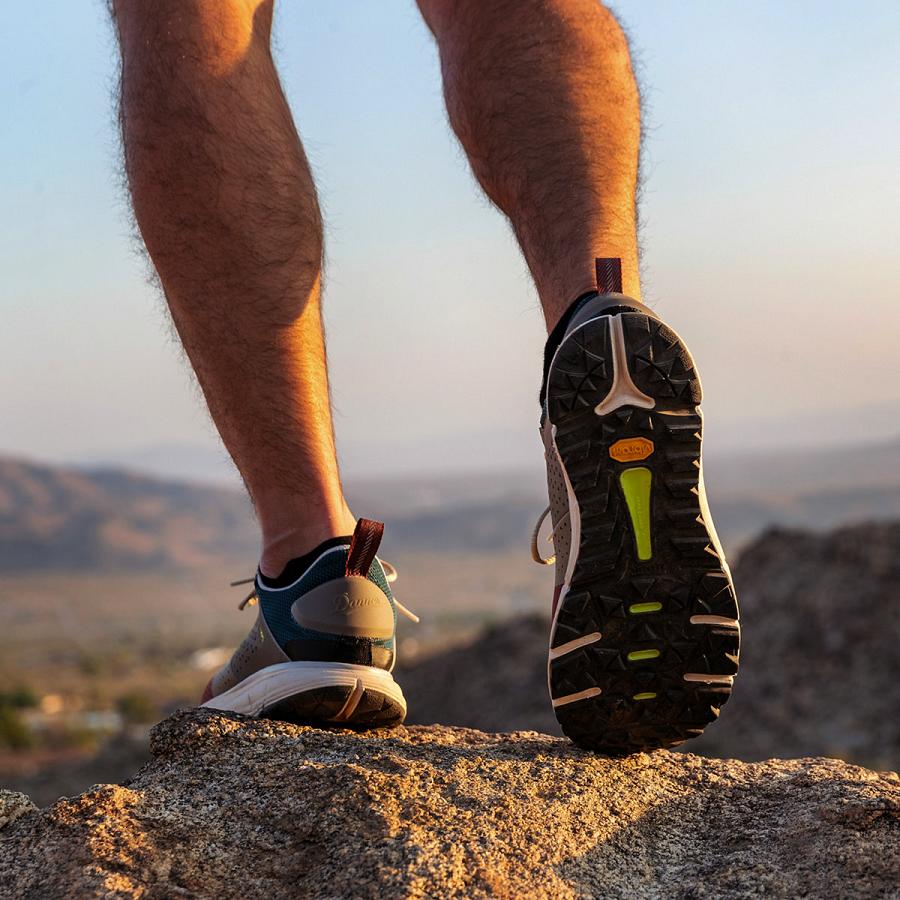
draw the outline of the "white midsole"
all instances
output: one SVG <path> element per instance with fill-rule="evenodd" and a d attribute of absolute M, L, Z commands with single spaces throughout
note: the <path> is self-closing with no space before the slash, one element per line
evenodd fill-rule
<path fill-rule="evenodd" d="M 401 689 L 388 671 L 373 667 L 344 663 L 301 661 L 290 661 L 269 666 L 254 673 L 233 687 L 201 705 L 206 708 L 231 711 L 254 716 L 273 705 L 296 694 L 334 686 L 351 688 L 351 699 L 355 694 L 357 702 L 367 688 L 390 697 L 406 711 L 406 702 Z M 335 720 L 346 720 L 354 711 L 344 708 Z"/>
<path fill-rule="evenodd" d="M 573 575 L 577 557 L 577 551 L 580 541 L 580 508 L 568 475 L 556 445 L 556 427 L 551 421 L 551 448 L 556 455 L 560 470 L 563 476 L 567 493 L 570 527 L 570 551 L 562 586 L 550 628 L 549 643 L 552 648 L 558 616 Z M 556 358 L 567 340 L 587 326 L 605 317 L 601 315 L 582 323 L 561 341 L 552 358 L 548 371 L 552 371 Z M 549 400 L 550 380 L 548 376 L 547 383 L 547 393 L 544 398 L 544 405 L 549 414 Z M 550 686 L 550 671 L 549 664 L 553 657 L 548 657 L 548 691 Z"/>
<path fill-rule="evenodd" d="M 552 698 L 551 675 L 551 664 L 554 658 L 553 646 L 558 618 L 564 602 L 574 570 L 577 553 L 576 549 L 580 541 L 580 508 L 567 472 L 558 451 L 555 440 L 556 434 L 556 426 L 551 423 L 551 449 L 557 456 L 558 465 L 563 477 L 567 493 L 570 528 L 570 545 L 566 571 L 554 613 L 549 633 L 549 643 L 547 667 L 547 685 L 548 693 Z"/>

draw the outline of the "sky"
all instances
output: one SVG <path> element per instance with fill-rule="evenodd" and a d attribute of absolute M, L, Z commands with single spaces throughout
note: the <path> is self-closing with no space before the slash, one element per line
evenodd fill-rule
<path fill-rule="evenodd" d="M 641 210 L 644 296 L 688 342 L 702 372 L 709 453 L 849 443 L 900 435 L 900 173 L 900 5 L 890 2 L 740 2 L 736 0 L 623 0 L 615 6 L 631 37 L 645 100 L 644 188 Z M 540 464 L 536 400 L 544 335 L 536 296 L 507 224 L 479 193 L 445 120 L 435 48 L 411 0 L 292 0 L 277 11 L 276 59 L 318 182 L 327 228 L 326 318 L 340 456 L 349 476 Z M 0 39 L 0 200 L 0 452 L 56 462 L 115 462 L 190 474 L 228 473 L 224 457 L 135 240 L 120 173 L 115 118 L 116 56 L 102 0 L 49 0 L 9 7 Z"/>

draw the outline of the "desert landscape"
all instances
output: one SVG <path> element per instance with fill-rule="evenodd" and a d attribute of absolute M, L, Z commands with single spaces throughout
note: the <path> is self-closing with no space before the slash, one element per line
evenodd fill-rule
<path fill-rule="evenodd" d="M 553 571 L 530 562 L 529 534 L 545 495 L 539 472 L 506 472 L 361 482 L 348 490 L 355 511 L 385 518 L 383 555 L 400 570 L 395 592 L 422 620 L 400 625 L 397 677 L 410 705 L 405 727 L 367 732 L 313 728 L 196 709 L 201 687 L 245 634 L 251 613 L 237 611 L 242 592 L 228 583 L 252 574 L 257 553 L 255 524 L 244 494 L 235 488 L 152 477 L 125 469 L 67 468 L 18 459 L 0 459 L 0 824 L 0 896 L 228 896 L 239 879 L 242 897 L 682 897 L 820 896 L 891 897 L 900 883 L 900 727 L 896 648 L 900 642 L 900 441 L 814 451 L 711 458 L 711 502 L 731 559 L 742 612 L 742 663 L 733 698 L 703 736 L 677 749 L 614 759 L 580 751 L 561 735 L 547 695 L 546 656 Z M 247 853 L 261 861 L 248 872 Z"/>
<path fill-rule="evenodd" d="M 159 718 L 195 703 L 205 681 L 245 634 L 249 614 L 236 611 L 242 594 L 227 583 L 252 573 L 256 554 L 254 522 L 246 500 L 238 490 L 152 478 L 121 470 L 84 471 L 9 459 L 0 461 L 0 676 L 0 786 L 26 792 L 43 805 L 99 782 L 125 780 L 147 759 L 147 731 Z M 900 442 L 824 452 L 714 461 L 708 468 L 716 488 L 710 499 L 732 558 L 744 620 L 744 654 L 735 697 L 719 722 L 689 748 L 692 752 L 749 760 L 824 754 L 881 770 L 900 767 L 896 654 L 900 616 Z M 457 725 L 490 731 L 531 730 L 559 734 L 546 697 L 545 653 L 552 574 L 528 560 L 528 536 L 544 490 L 538 479 L 518 473 L 407 481 L 402 492 L 390 481 L 360 484 L 350 495 L 360 511 L 381 510 L 387 524 L 384 554 L 400 570 L 396 594 L 422 617 L 421 625 L 401 625 L 398 677 L 410 701 L 409 723 Z M 862 474 L 849 463 L 863 455 L 871 461 Z M 764 466 L 768 493 L 758 490 Z"/>

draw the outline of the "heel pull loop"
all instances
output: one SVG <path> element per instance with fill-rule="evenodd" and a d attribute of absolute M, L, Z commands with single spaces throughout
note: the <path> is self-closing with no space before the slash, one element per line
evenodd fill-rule
<path fill-rule="evenodd" d="M 595 265 L 597 285 L 597 289 L 600 294 L 622 293 L 622 275 L 620 258 L 595 258 Z"/>
<path fill-rule="evenodd" d="M 384 527 L 383 523 L 364 518 L 359 518 L 352 537 L 347 560 L 345 572 L 347 576 L 358 576 L 367 577 L 371 566 L 374 560 L 384 532 Z"/>

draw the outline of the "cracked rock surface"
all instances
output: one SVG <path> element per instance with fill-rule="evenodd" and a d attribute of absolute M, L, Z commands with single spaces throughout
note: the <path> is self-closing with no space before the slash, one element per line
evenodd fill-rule
<path fill-rule="evenodd" d="M 613 760 L 582 752 L 564 740 L 530 732 L 494 734 L 449 727 L 414 727 L 363 734 L 321 730 L 203 710 L 179 712 L 156 727 L 152 735 L 153 761 L 125 786 L 102 785 L 38 811 L 23 796 L 0 792 L 0 895 L 4 897 L 243 897 L 599 897 L 896 896 L 900 880 L 900 779 L 827 759 L 775 760 L 753 764 L 664 752 Z"/>

